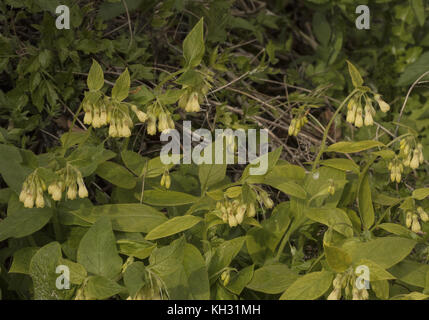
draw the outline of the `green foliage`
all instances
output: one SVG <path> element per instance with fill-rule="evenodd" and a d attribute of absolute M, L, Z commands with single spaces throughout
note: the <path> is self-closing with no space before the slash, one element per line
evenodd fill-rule
<path fill-rule="evenodd" d="M 163 1 L 82 1 L 77 5 L 65 0 L 71 11 L 71 30 L 55 29 L 55 1 L 4 1 L 0 3 L 0 19 L 7 22 L 0 38 L 0 185 L 0 297 L 7 299 L 221 299 L 427 299 L 429 294 L 428 238 L 429 226 L 429 193 L 427 171 L 428 94 L 424 87 L 416 85 L 409 96 L 407 90 L 417 79 L 424 81 L 429 57 L 425 2 L 390 0 L 371 5 L 371 30 L 355 29 L 355 6 L 349 1 Z M 164 164 L 159 156 L 159 133 L 180 127 L 181 120 L 192 120 L 192 129 L 207 127 L 214 136 L 215 128 L 248 129 L 269 128 L 271 151 L 268 155 L 268 171 L 261 176 L 250 175 L 252 165 L 200 164 Z M 361 265 L 369 269 L 370 290 L 358 290 L 355 284 Z M 70 272 L 70 289 L 58 289 L 59 265 L 67 266 Z M 248 9 L 246 2 L 259 5 Z M 17 287 L 16 277 L 23 280 Z"/>

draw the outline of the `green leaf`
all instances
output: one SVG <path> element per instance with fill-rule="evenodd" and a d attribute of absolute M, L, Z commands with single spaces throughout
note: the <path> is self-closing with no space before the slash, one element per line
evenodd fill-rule
<path fill-rule="evenodd" d="M 119 274 L 122 266 L 122 260 L 118 254 L 116 247 L 115 237 L 113 233 L 111 223 L 109 218 L 105 216 L 101 216 L 94 224 L 83 237 L 79 245 L 77 256 L 77 262 L 84 266 L 87 271 L 91 273 L 109 278 L 113 278 Z"/>
<path fill-rule="evenodd" d="M 377 281 L 395 279 L 395 277 L 373 261 L 367 259 L 363 259 L 354 265 L 358 266 L 362 265 L 368 267 L 369 271 L 369 277 L 370 282 L 375 281 Z"/>
<path fill-rule="evenodd" d="M 11 237 L 14 238 L 21 238 L 32 234 L 44 227 L 48 223 L 51 218 L 53 214 L 53 210 L 49 208 L 32 208 L 30 209 L 24 208 L 15 211 L 7 216 L 4 220 L 0 221 L 0 242 Z"/>
<path fill-rule="evenodd" d="M 109 217 L 111 221 L 113 230 L 128 232 L 142 232 L 147 233 L 154 228 L 167 221 L 167 219 L 164 214 L 149 206 L 142 204 L 136 204 L 117 204 L 97 206 L 87 207 L 77 210 L 76 210 L 70 212 L 83 220 L 90 223 L 95 223 L 100 217 L 105 216 Z"/>
<path fill-rule="evenodd" d="M 150 256 L 151 252 L 156 248 L 156 244 L 146 241 L 135 241 L 124 239 L 122 239 L 117 241 L 117 243 L 119 247 L 119 252 L 122 254 L 127 255 L 131 257 L 135 257 L 140 259 L 144 259 Z"/>
<path fill-rule="evenodd" d="M 202 164 L 198 166 L 199 171 L 198 172 L 199 179 L 200 181 L 202 194 L 210 187 L 215 184 L 222 181 L 225 178 L 227 165 L 225 164 Z"/>
<path fill-rule="evenodd" d="M 333 144 L 328 147 L 325 151 L 326 152 L 352 153 L 360 152 L 366 150 L 370 149 L 375 147 L 384 146 L 384 144 L 378 141 L 368 140 L 363 140 L 365 141 L 351 142 L 346 142 L 344 141 Z"/>
<path fill-rule="evenodd" d="M 324 243 L 324 248 L 327 261 L 329 265 L 332 269 L 333 270 L 338 273 L 341 273 L 347 270 L 351 264 L 352 261 L 350 255 L 346 252 L 340 248 L 333 246 L 327 245 L 329 244 Z"/>
<path fill-rule="evenodd" d="M 429 265 L 420 263 L 413 261 L 409 260 L 405 260 L 400 262 L 388 270 L 390 273 L 398 279 L 403 282 L 410 285 L 419 287 L 424 288 L 426 287 L 426 277 L 429 271 Z"/>
<path fill-rule="evenodd" d="M 371 240 L 366 242 L 362 242 L 354 240 L 346 242 L 342 247 L 352 258 L 353 263 L 357 263 L 361 260 L 366 259 L 370 260 L 377 264 L 384 269 L 387 269 L 406 258 L 416 244 L 416 241 L 410 239 L 399 237 L 384 237 Z"/>
<path fill-rule="evenodd" d="M 320 163 L 325 166 L 330 167 L 344 171 L 350 171 L 355 173 L 359 173 L 360 168 L 353 160 L 340 158 L 332 158 L 334 159 L 329 159 L 321 161 Z"/>
<path fill-rule="evenodd" d="M 21 190 L 22 184 L 27 176 L 31 171 L 31 170 L 20 165 L 23 161 L 23 160 L 18 148 L 8 145 L 0 144 L 0 173 L 7 185 L 19 194 Z"/>
<path fill-rule="evenodd" d="M 186 37 L 183 42 L 183 55 L 185 59 L 186 66 L 191 68 L 195 67 L 199 65 L 203 57 L 205 50 L 204 42 L 203 37 L 203 17 L 199 21 L 190 32 Z"/>
<path fill-rule="evenodd" d="M 147 240 L 154 240 L 172 235 L 186 230 L 191 228 L 201 221 L 201 218 L 190 215 L 182 216 L 175 217 L 154 228 L 154 229 L 149 232 L 145 238 Z"/>
<path fill-rule="evenodd" d="M 244 268 L 238 272 L 233 274 L 226 288 L 233 293 L 237 295 L 240 295 L 242 291 L 250 281 L 252 279 L 254 272 L 254 265 L 251 265 Z"/>
<path fill-rule="evenodd" d="M 298 184 L 292 181 L 283 181 L 279 183 L 272 181 L 274 180 L 270 180 L 264 179 L 264 183 L 269 185 L 283 192 L 288 195 L 301 199 L 306 199 L 307 194 L 305 190 Z"/>
<path fill-rule="evenodd" d="M 410 292 L 412 293 L 396 295 L 389 300 L 424 300 L 428 298 L 429 298 L 429 296 L 419 292 Z"/>
<path fill-rule="evenodd" d="M 197 202 L 201 198 L 198 198 L 189 194 L 184 193 L 175 191 L 153 190 L 145 190 L 144 195 L 143 202 L 150 205 L 159 206 L 176 206 L 189 204 Z M 140 198 L 140 194 L 136 194 L 136 197 Z"/>
<path fill-rule="evenodd" d="M 33 281 L 34 293 L 34 300 L 62 300 L 67 298 L 68 290 L 61 290 L 56 288 L 56 281 L 59 276 L 56 272 L 56 269 L 59 264 L 59 260 L 61 257 L 61 248 L 59 242 L 51 242 L 37 251 L 31 259 L 29 272 Z"/>
<path fill-rule="evenodd" d="M 109 161 L 107 161 L 100 164 L 96 170 L 96 174 L 102 178 L 110 182 L 115 185 L 125 189 L 130 189 L 134 188 L 136 184 L 136 180 L 134 176 L 126 169 L 122 166 L 116 163 Z"/>
<path fill-rule="evenodd" d="M 209 281 L 205 262 L 198 249 L 192 245 L 186 243 L 183 237 L 174 241 L 168 246 L 154 250 L 150 258 L 151 269 L 162 278 L 167 287 L 170 299 L 209 299 L 210 295 Z"/>
<path fill-rule="evenodd" d="M 119 285 L 119 284 L 112 280 L 102 276 L 91 276 L 88 280 L 84 289 L 84 294 L 87 299 L 98 299 L 100 300 L 109 298 L 124 291 L 125 288 Z"/>
<path fill-rule="evenodd" d="M 88 88 L 95 91 L 99 90 L 103 87 L 104 83 L 104 75 L 103 71 L 101 67 L 96 60 L 93 59 L 93 62 L 88 75 L 87 82 Z"/>
<path fill-rule="evenodd" d="M 134 262 L 127 267 L 123 275 L 124 283 L 131 297 L 135 297 L 138 292 L 145 284 L 145 276 L 146 272 L 144 263 L 139 261 Z"/>
<path fill-rule="evenodd" d="M 420 26 L 423 26 L 425 22 L 425 8 L 423 0 L 410 0 L 412 9 L 413 9 L 415 15 Z"/>
<path fill-rule="evenodd" d="M 420 189 L 415 189 L 412 194 L 412 197 L 415 199 L 419 200 L 423 200 L 427 197 L 429 196 L 429 188 L 418 188 Z"/>
<path fill-rule="evenodd" d="M 358 70 L 357 69 L 350 61 L 346 60 L 348 67 L 349 73 L 353 83 L 354 87 L 359 87 L 363 85 L 363 80 Z"/>
<path fill-rule="evenodd" d="M 60 258 L 58 262 L 59 265 L 64 265 L 68 267 L 70 272 L 70 283 L 79 285 L 83 283 L 87 276 L 87 273 L 84 267 L 80 264 L 66 259 Z"/>
<path fill-rule="evenodd" d="M 359 190 L 358 201 L 359 199 L 359 210 L 363 225 L 366 231 L 374 224 L 375 217 L 372 201 L 371 190 L 367 173 L 366 173 L 362 180 Z"/>
<path fill-rule="evenodd" d="M 329 42 L 331 35 L 331 28 L 325 16 L 322 12 L 315 12 L 314 16 L 313 14 L 312 27 L 313 31 L 317 39 L 323 46 L 327 46 Z"/>
<path fill-rule="evenodd" d="M 341 209 L 337 208 L 306 208 L 304 211 L 306 216 L 310 219 L 326 225 L 332 228 L 336 231 L 342 234 L 347 237 L 353 237 L 353 231 L 352 224 L 346 212 Z"/>
<path fill-rule="evenodd" d="M 137 153 L 129 150 L 124 150 L 121 154 L 122 159 L 126 167 L 135 174 L 135 175 L 140 177 L 143 173 L 143 172 L 147 159 L 143 157 Z"/>
<path fill-rule="evenodd" d="M 112 89 L 112 98 L 118 101 L 122 101 L 126 98 L 127 98 L 129 94 L 130 84 L 130 77 L 129 72 L 127 67 L 125 70 L 119 77 L 116 81 L 114 86 Z"/>
<path fill-rule="evenodd" d="M 333 273 L 325 271 L 321 271 L 319 272 L 313 272 L 305 275 L 299 278 L 284 292 L 280 298 L 280 300 L 313 300 L 318 298 L 324 294 L 328 290 L 331 285 L 333 278 Z"/>
<path fill-rule="evenodd" d="M 284 292 L 287 288 L 299 278 L 299 275 L 295 272 L 289 269 L 286 265 L 280 264 L 273 264 L 264 266 L 256 270 L 252 279 L 250 283 L 246 287 L 253 290 L 269 294 L 276 294 Z"/>
<path fill-rule="evenodd" d="M 209 263 L 208 269 L 209 273 L 211 279 L 216 275 L 224 268 L 230 265 L 233 259 L 239 252 L 243 246 L 246 237 L 240 237 L 224 242 L 217 247 Z"/>
<path fill-rule="evenodd" d="M 429 63 L 429 52 L 425 52 L 414 62 L 410 64 L 407 65 L 404 71 L 399 78 L 397 83 L 396 86 L 407 86 L 411 84 L 419 78 L 423 73 L 427 71 L 427 66 Z M 428 80 L 428 79 L 427 75 L 421 79 L 421 81 Z"/>
<path fill-rule="evenodd" d="M 410 230 L 401 225 L 394 223 L 384 223 L 377 226 L 380 228 L 386 231 L 399 236 L 412 237 L 412 236 L 414 233 Z"/>
<path fill-rule="evenodd" d="M 16 273 L 29 274 L 30 270 L 30 264 L 31 260 L 34 255 L 40 248 L 36 247 L 25 247 L 16 251 L 13 255 L 13 259 L 12 264 L 9 270 L 9 273 Z"/>

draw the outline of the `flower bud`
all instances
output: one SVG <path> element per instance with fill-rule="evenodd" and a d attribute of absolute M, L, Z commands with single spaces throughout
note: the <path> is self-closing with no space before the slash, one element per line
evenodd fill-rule
<path fill-rule="evenodd" d="M 334 288 L 333 290 L 327 298 L 327 300 L 339 300 L 341 297 L 341 288 Z"/>
<path fill-rule="evenodd" d="M 420 218 L 423 222 L 425 222 L 429 221 L 429 217 L 427 213 L 426 213 L 422 207 L 418 207 L 417 210 L 418 214 L 419 212 Z"/>
<path fill-rule="evenodd" d="M 165 179 L 165 185 L 166 189 L 169 189 L 171 185 L 171 179 L 170 175 L 167 175 Z"/>
<path fill-rule="evenodd" d="M 228 218 L 228 222 L 230 226 L 230 227 L 234 227 L 238 225 L 238 223 L 234 215 L 232 214 L 230 214 Z"/>
<path fill-rule="evenodd" d="M 148 119 L 147 129 L 147 133 L 150 135 L 155 135 L 156 133 L 156 118 L 152 115 L 150 115 Z"/>
<path fill-rule="evenodd" d="M 71 200 L 72 200 L 76 199 L 77 193 L 77 188 L 75 183 L 73 183 L 68 187 L 67 194 L 67 198 Z"/>
<path fill-rule="evenodd" d="M 31 193 L 27 193 L 25 198 L 24 201 L 24 207 L 27 208 L 33 208 L 34 204 L 34 199 L 32 194 Z"/>
<path fill-rule="evenodd" d="M 407 228 L 410 228 L 412 223 L 412 212 L 410 211 L 409 210 L 406 214 L 406 224 Z"/>
<path fill-rule="evenodd" d="M 84 198 L 88 197 L 88 191 L 84 183 L 82 182 L 77 184 L 79 184 L 79 187 L 78 194 L 80 198 Z"/>
<path fill-rule="evenodd" d="M 256 216 L 256 211 L 254 203 L 250 203 L 247 210 L 247 216 L 251 218 Z"/>
<path fill-rule="evenodd" d="M 418 220 L 418 216 L 415 214 L 414 213 L 412 219 L 412 223 L 411 230 L 416 233 L 417 233 L 421 231 L 421 227 L 419 222 Z"/>
<path fill-rule="evenodd" d="M 92 120 L 92 115 L 91 111 L 89 111 L 85 113 L 84 118 L 84 124 L 89 125 L 91 124 Z"/>
<path fill-rule="evenodd" d="M 373 119 L 371 112 L 367 110 L 365 113 L 365 117 L 364 122 L 365 126 L 372 126 L 374 122 Z"/>
<path fill-rule="evenodd" d="M 37 208 L 42 208 L 46 205 L 45 204 L 43 196 L 43 193 L 40 192 L 38 193 L 37 194 L 35 203 Z"/>
<path fill-rule="evenodd" d="M 410 168 L 415 169 L 417 169 L 418 168 L 420 163 L 419 158 L 419 152 L 416 148 L 415 150 L 414 148 L 413 157 L 410 163 Z"/>
<path fill-rule="evenodd" d="M 363 119 L 362 115 L 363 111 L 361 107 L 357 108 L 357 110 L 355 120 L 355 126 L 359 128 L 363 126 Z"/>
<path fill-rule="evenodd" d="M 383 100 L 379 94 L 376 94 L 374 97 L 377 102 L 378 103 L 380 108 L 383 113 L 385 113 L 390 110 L 390 106 Z"/>

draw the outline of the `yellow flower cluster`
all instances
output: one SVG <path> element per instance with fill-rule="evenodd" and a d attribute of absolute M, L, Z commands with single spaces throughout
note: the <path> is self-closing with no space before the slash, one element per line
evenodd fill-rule
<path fill-rule="evenodd" d="M 48 186 L 47 191 L 54 201 L 60 201 L 62 197 L 62 193 L 67 190 L 66 197 L 72 201 L 78 197 L 83 198 L 88 197 L 88 191 L 83 180 L 82 175 L 78 169 L 68 164 L 66 167 L 56 172 L 57 179 Z M 46 190 L 46 185 L 42 178 L 37 173 L 37 169 L 27 177 L 23 184 L 19 199 L 23 203 L 25 208 L 32 208 L 35 204 L 37 208 L 42 208 L 45 206 L 44 193 Z"/>
<path fill-rule="evenodd" d="M 109 125 L 109 136 L 114 137 L 127 137 L 131 136 L 131 129 L 133 126 L 133 122 L 129 114 L 129 105 L 131 109 L 136 115 L 141 122 L 145 122 L 147 118 L 146 114 L 138 109 L 135 105 L 131 105 L 127 103 L 116 102 L 107 97 L 94 97 L 94 92 L 92 96 L 86 96 L 83 101 L 83 109 L 85 113 L 84 118 L 84 124 L 91 125 L 95 128 L 99 128 L 106 125 Z"/>
<path fill-rule="evenodd" d="M 407 228 L 410 228 L 413 232 L 417 233 L 421 232 L 421 226 L 419 221 L 419 217 L 423 223 L 429 221 L 429 217 L 428 215 L 423 208 L 419 206 L 417 209 L 417 214 L 412 212 L 413 211 L 407 211 L 406 216 L 406 224 Z"/>
<path fill-rule="evenodd" d="M 349 299 L 356 300 L 366 300 L 370 297 L 368 291 L 366 288 L 358 289 L 356 286 L 356 276 L 353 272 L 351 268 L 349 270 L 343 273 L 338 273 L 334 279 L 332 285 L 333 283 L 333 289 L 327 298 L 327 300 L 340 300 L 342 296 L 343 289 L 345 289 L 345 297 Z"/>
<path fill-rule="evenodd" d="M 221 212 L 222 216 L 222 220 L 230 225 L 230 227 L 234 227 L 242 223 L 246 214 L 249 217 L 255 217 L 256 213 L 255 205 L 252 203 L 247 205 L 243 203 L 238 200 L 230 201 L 226 200 L 222 202 L 217 202 L 216 207 Z"/>
<path fill-rule="evenodd" d="M 147 132 L 150 135 L 155 135 L 158 128 L 158 132 L 161 133 L 166 130 L 174 129 L 175 125 L 170 112 L 166 110 L 156 102 L 148 107 L 147 112 L 148 113 Z"/>
<path fill-rule="evenodd" d="M 410 139 L 405 138 L 400 141 L 400 156 L 404 159 L 403 164 L 405 167 L 409 167 L 412 169 L 416 169 L 424 162 L 423 147 L 420 143 L 416 144 L 414 148 L 412 148 Z"/>
<path fill-rule="evenodd" d="M 398 184 L 401 180 L 401 175 L 404 169 L 403 165 L 400 161 L 400 160 L 395 157 L 388 165 L 388 169 L 390 170 L 390 178 L 392 182 L 395 182 L 395 180 Z"/>
<path fill-rule="evenodd" d="M 288 134 L 291 136 L 297 136 L 299 133 L 301 129 L 308 121 L 307 117 L 304 115 L 303 115 L 292 119 L 288 130 Z"/>
<path fill-rule="evenodd" d="M 350 99 L 347 106 L 348 111 L 347 112 L 346 121 L 354 125 L 358 128 L 364 126 L 372 126 L 374 122 L 373 117 L 375 116 L 376 112 L 372 104 L 372 100 L 366 94 L 358 96 L 355 96 Z M 382 112 L 385 113 L 390 110 L 390 106 L 383 100 L 379 94 L 375 94 L 374 98 L 377 102 Z M 366 102 L 364 108 L 362 108 L 361 102 L 362 96 Z"/>
<path fill-rule="evenodd" d="M 43 194 L 46 189 L 46 186 L 42 178 L 38 176 L 37 171 L 36 170 L 28 176 L 24 182 L 19 196 L 19 200 L 23 203 L 25 208 L 33 208 L 35 204 L 37 208 L 42 208 L 45 206 L 45 202 Z"/>

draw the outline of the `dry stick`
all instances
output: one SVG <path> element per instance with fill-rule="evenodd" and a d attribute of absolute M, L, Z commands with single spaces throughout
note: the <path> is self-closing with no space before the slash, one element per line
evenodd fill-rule
<path fill-rule="evenodd" d="M 421 75 L 411 86 L 408 91 L 405 99 L 400 111 L 398 118 L 397 123 L 400 123 L 406 104 L 411 93 L 411 92 L 417 83 L 428 74 L 429 74 L 429 71 L 427 71 Z M 399 130 L 399 125 L 396 125 L 395 132 L 395 136 L 397 136 L 398 128 Z"/>

